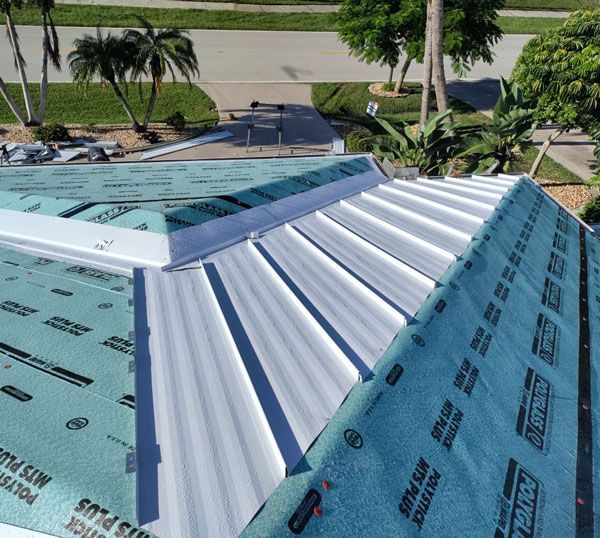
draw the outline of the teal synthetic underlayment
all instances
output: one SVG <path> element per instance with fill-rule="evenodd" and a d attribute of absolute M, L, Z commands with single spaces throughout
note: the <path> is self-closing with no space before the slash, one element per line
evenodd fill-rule
<path fill-rule="evenodd" d="M 129 278 L 86 267 L 0 250 L 0 280 L 4 282 L 0 298 L 0 407 L 4 417 L 0 431 L 0 521 L 63 537 L 76 536 L 98 537 L 121 536 L 141 538 L 147 536 L 135 524 L 135 440 L 133 350 L 130 334 L 133 328 L 132 283 Z"/>
<path fill-rule="evenodd" d="M 600 361 L 600 243 L 588 232 L 582 232 L 579 223 L 528 180 L 523 179 L 507 195 L 464 254 L 444 276 L 410 325 L 402 329 L 369 378 L 357 385 L 293 473 L 278 488 L 246 530 L 244 536 L 458 536 L 462 537 L 503 536 L 593 536 L 593 525 L 600 529 L 599 513 L 598 368 Z M 318 504 L 322 515 L 313 514 Z"/>
<path fill-rule="evenodd" d="M 197 161 L 76 165 L 17 166 L 0 168 L 0 208 L 64 217 L 121 227 L 167 233 L 261 205 L 335 181 L 368 171 L 373 167 L 366 157 L 309 157 L 278 159 L 260 159 L 217 161 Z"/>

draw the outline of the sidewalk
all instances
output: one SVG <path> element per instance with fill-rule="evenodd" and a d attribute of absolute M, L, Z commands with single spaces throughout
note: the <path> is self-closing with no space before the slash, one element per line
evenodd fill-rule
<path fill-rule="evenodd" d="M 160 8 L 167 9 L 183 9 L 214 10 L 275 13 L 328 13 L 337 11 L 339 6 L 330 4 L 300 5 L 267 5 L 219 2 L 206 2 L 179 0 L 56 0 L 56 4 L 70 4 L 116 6 Z M 536 11 L 500 10 L 499 15 L 505 17 L 518 17 L 567 18 L 570 13 L 565 11 Z"/>

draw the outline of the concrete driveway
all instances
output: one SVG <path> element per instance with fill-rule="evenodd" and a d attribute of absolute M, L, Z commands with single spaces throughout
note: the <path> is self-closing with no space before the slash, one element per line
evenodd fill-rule
<path fill-rule="evenodd" d="M 254 120 L 255 128 L 251 134 L 251 142 L 247 153 L 246 148 L 248 126 L 251 122 L 251 101 L 276 105 L 284 103 L 282 142 L 281 155 L 323 154 L 331 150 L 333 138 L 337 136 L 335 132 L 329 125 L 316 111 L 312 105 L 310 84 L 218 84 L 200 84 L 201 88 L 215 101 L 221 118 L 219 127 L 233 133 L 233 137 L 160 157 L 157 159 L 190 159 L 275 156 L 279 154 L 278 147 L 278 133 L 276 128 L 279 124 L 279 113 L 275 107 L 258 107 L 255 112 Z M 237 119 L 228 120 L 229 113 Z"/>

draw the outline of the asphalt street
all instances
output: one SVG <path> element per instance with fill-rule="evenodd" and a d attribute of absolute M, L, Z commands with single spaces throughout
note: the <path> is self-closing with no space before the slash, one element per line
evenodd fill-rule
<path fill-rule="evenodd" d="M 306 82 L 329 81 L 377 81 L 388 78 L 389 70 L 376 65 L 366 65 L 347 55 L 347 47 L 339 42 L 335 33 L 327 32 L 280 32 L 244 31 L 191 30 L 190 34 L 195 43 L 200 63 L 200 78 L 194 82 Z M 523 46 L 533 36 L 517 35 L 508 35 L 493 48 L 496 56 L 492 65 L 477 63 L 466 77 L 470 79 L 493 78 L 510 75 L 516 59 Z M 41 59 L 41 33 L 39 27 L 18 27 L 23 54 L 28 63 L 28 76 L 31 81 L 38 81 Z M 0 50 L 4 52 L 0 57 L 0 74 L 6 82 L 18 81 L 6 36 L 3 31 L 0 35 Z M 60 27 L 58 31 L 64 56 L 72 49 L 73 39 L 96 31 L 92 28 Z M 64 57 L 62 73 L 51 70 L 50 81 L 71 81 L 68 66 Z M 422 66 L 414 64 L 408 74 L 408 79 L 420 80 Z M 447 71 L 448 79 L 455 78 L 448 64 Z M 112 29 L 112 33 L 122 29 Z"/>

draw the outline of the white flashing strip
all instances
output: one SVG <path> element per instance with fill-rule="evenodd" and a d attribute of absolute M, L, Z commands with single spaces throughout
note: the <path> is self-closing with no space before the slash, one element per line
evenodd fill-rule
<path fill-rule="evenodd" d="M 7 248 L 26 250 L 31 254 L 51 257 L 57 254 L 64 260 L 76 260 L 81 263 L 108 265 L 131 271 L 134 266 L 149 266 L 160 267 L 170 261 L 167 236 L 149 232 L 121 228 L 100 224 L 4 209 L 0 209 L 0 243 Z"/>
<path fill-rule="evenodd" d="M 143 152 L 140 157 L 140 160 L 143 161 L 164 155 L 187 149 L 208 143 L 232 137 L 233 133 L 226 131 L 211 133 L 185 141 L 164 146 L 156 149 Z"/>

